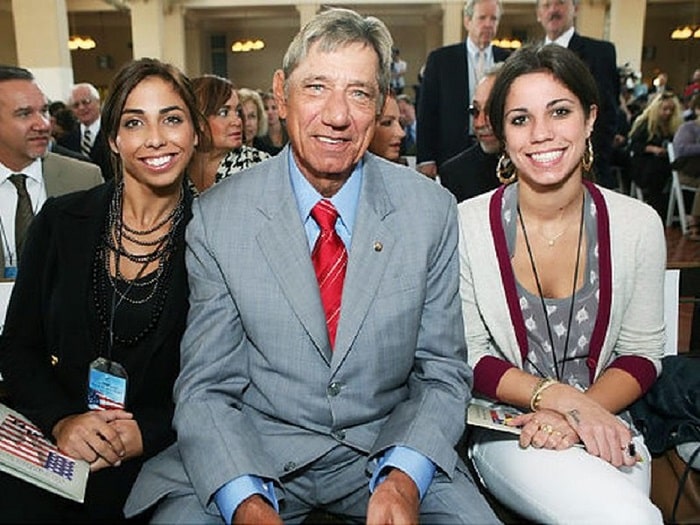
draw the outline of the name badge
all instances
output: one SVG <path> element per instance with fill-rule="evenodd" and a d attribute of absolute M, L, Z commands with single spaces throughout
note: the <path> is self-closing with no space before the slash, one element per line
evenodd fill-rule
<path fill-rule="evenodd" d="M 88 389 L 88 407 L 92 410 L 100 410 L 125 409 L 127 385 L 127 374 L 123 366 L 116 362 L 107 359 L 103 357 L 99 357 L 91 363 L 89 368 Z"/>

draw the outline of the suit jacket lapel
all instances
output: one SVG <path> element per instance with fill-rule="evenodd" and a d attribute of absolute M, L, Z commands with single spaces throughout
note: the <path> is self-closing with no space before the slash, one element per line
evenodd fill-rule
<path fill-rule="evenodd" d="M 332 364 L 333 371 L 339 367 L 353 343 L 368 313 L 390 260 L 396 238 L 395 233 L 384 220 L 394 209 L 384 182 L 384 176 L 377 158 L 365 154 L 364 177 L 352 239 L 342 299 L 341 312 Z"/>
<path fill-rule="evenodd" d="M 270 172 L 277 174 L 271 178 L 265 193 L 265 197 L 259 209 L 262 215 L 261 220 L 266 221 L 257 236 L 257 242 L 294 313 L 305 328 L 317 350 L 326 362 L 330 363 L 331 354 L 324 313 L 318 290 L 318 286 L 310 256 L 306 235 L 300 219 L 298 209 L 290 183 L 287 156 L 284 151 L 273 160 L 279 165 L 270 168 Z"/>

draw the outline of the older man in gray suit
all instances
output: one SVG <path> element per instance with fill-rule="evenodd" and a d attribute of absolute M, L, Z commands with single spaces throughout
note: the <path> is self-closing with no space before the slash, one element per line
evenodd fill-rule
<path fill-rule="evenodd" d="M 2 244 L 0 251 L 0 268 L 4 269 L 4 277 L 11 278 L 15 275 L 18 258 L 26 230 L 32 217 L 41 207 L 47 198 L 92 187 L 103 182 L 98 166 L 48 152 L 50 136 L 50 124 L 48 112 L 48 100 L 37 84 L 31 72 L 23 68 L 0 65 L 0 240 Z"/>
<path fill-rule="evenodd" d="M 366 152 L 376 118 L 380 115 L 390 78 L 391 38 L 383 22 L 348 10 L 332 9 L 319 14 L 296 36 L 272 82 L 281 114 L 287 123 L 291 145 L 274 158 L 220 183 L 195 202 L 189 228 L 187 261 L 191 291 L 189 322 L 182 345 L 181 373 L 175 386 L 177 444 L 145 465 L 126 505 L 130 516 L 162 498 L 154 522 L 299 523 L 316 507 L 351 521 L 377 523 L 489 523 L 498 521 L 475 487 L 454 448 L 461 435 L 471 383 L 459 306 L 456 210 L 454 198 L 437 185 L 406 168 L 396 166 Z"/>

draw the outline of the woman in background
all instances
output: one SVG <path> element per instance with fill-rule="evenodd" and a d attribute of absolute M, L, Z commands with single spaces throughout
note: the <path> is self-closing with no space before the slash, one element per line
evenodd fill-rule
<path fill-rule="evenodd" d="M 260 139 L 259 144 L 261 149 L 271 155 L 276 155 L 287 143 L 289 139 L 284 122 L 280 118 L 277 104 L 273 92 L 266 92 L 262 97 L 267 118 L 268 128 L 267 134 Z"/>
<path fill-rule="evenodd" d="M 649 500 L 651 459 L 642 435 L 637 432 L 626 409 L 654 383 L 660 370 L 664 344 L 663 288 L 666 259 L 663 227 L 656 212 L 640 201 L 596 186 L 588 180 L 594 156 L 590 139 L 597 113 L 597 89 L 587 66 L 572 52 L 561 46 L 523 47 L 509 57 L 498 76 L 490 98 L 489 117 L 494 133 L 504 147 L 497 171 L 503 187 L 460 203 L 460 289 L 470 364 L 474 370 L 474 393 L 524 411 L 509 423 L 521 427 L 521 436 L 475 427 L 469 453 L 488 490 L 502 503 L 535 523 L 597 523 L 662 524 L 661 512 Z"/>
<path fill-rule="evenodd" d="M 243 145 L 243 131 L 242 108 L 235 88 L 229 80 L 213 75 L 207 75 L 195 78 L 192 82 L 198 109 L 206 119 L 208 140 L 199 145 L 188 168 L 188 175 L 192 192 L 196 196 L 216 183 L 230 175 L 268 158 L 268 154 L 251 147 Z"/>
<path fill-rule="evenodd" d="M 48 200 L 32 223 L 8 310 L 0 347 L 3 376 L 14 408 L 32 420 L 65 454 L 91 463 L 84 505 L 69 501 L 6 474 L 0 474 L 0 520 L 11 522 L 113 523 L 125 520 L 121 509 L 143 462 L 174 442 L 172 387 L 179 370 L 179 343 L 186 323 L 188 287 L 184 259 L 184 229 L 189 220 L 191 199 L 183 182 L 187 166 L 200 139 L 201 124 L 189 81 L 177 68 L 150 58 L 127 63 L 115 76 L 102 112 L 102 125 L 109 143 L 117 178 L 94 189 Z M 103 391 L 87 377 L 104 371 L 114 385 L 126 378 L 126 387 L 119 392 Z M 103 393 L 112 399 L 108 406 L 97 400 Z"/>
<path fill-rule="evenodd" d="M 244 144 L 257 149 L 262 150 L 261 140 L 267 133 L 268 128 L 266 115 L 262 99 L 260 95 L 257 91 L 246 88 L 239 88 L 238 95 L 243 112 L 244 126 Z"/>
<path fill-rule="evenodd" d="M 381 115 L 377 120 L 375 127 L 374 134 L 369 146 L 369 151 L 379 156 L 395 162 L 401 162 L 400 154 L 401 142 L 406 135 L 400 122 L 400 112 L 395 95 L 386 96 L 386 101 Z"/>
<path fill-rule="evenodd" d="M 661 217 L 665 217 L 665 209 L 668 201 L 664 196 L 664 191 L 671 177 L 671 169 L 667 151 L 667 144 L 672 141 L 675 133 L 683 121 L 682 108 L 675 94 L 669 91 L 660 93 L 651 99 L 641 114 L 633 122 L 629 138 L 629 146 L 632 157 L 630 171 L 630 177 L 643 191 L 646 200 L 658 212 Z"/>

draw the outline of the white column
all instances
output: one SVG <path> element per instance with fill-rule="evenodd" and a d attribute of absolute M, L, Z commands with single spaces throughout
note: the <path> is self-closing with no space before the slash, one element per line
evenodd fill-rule
<path fill-rule="evenodd" d="M 164 18 L 163 51 L 162 56 L 165 61 L 171 63 L 179 68 L 184 72 L 187 62 L 186 58 L 187 56 L 185 42 L 185 8 L 180 4 L 176 4 L 166 11 Z"/>
<path fill-rule="evenodd" d="M 12 0 L 12 8 L 18 65 L 31 70 L 48 98 L 52 100 L 61 100 L 65 98 L 73 82 L 72 62 L 68 48 L 68 24 L 65 0 Z"/>
<path fill-rule="evenodd" d="M 605 2 L 598 0 L 590 0 L 580 2 L 576 19 L 576 29 L 578 33 L 590 37 L 600 39 L 607 39 L 605 34 L 606 22 L 606 7 Z"/>
<path fill-rule="evenodd" d="M 163 5 L 163 0 L 131 0 L 130 7 L 133 47 L 132 52 L 134 58 L 150 57 L 152 58 L 163 59 L 164 55 L 164 45 L 165 41 L 164 34 L 165 29 Z"/>
<path fill-rule="evenodd" d="M 300 16 L 300 28 L 304 27 L 318 12 L 321 4 L 317 1 L 313 1 L 311 2 L 299 3 L 295 6 Z"/>
<path fill-rule="evenodd" d="M 463 8 L 464 2 L 461 0 L 443 0 L 442 4 L 443 14 L 443 24 L 442 45 L 454 44 L 463 40 L 463 29 L 464 23 Z"/>
<path fill-rule="evenodd" d="M 643 39 L 646 14 L 646 0 L 612 0 L 610 8 L 610 39 L 616 46 L 618 66 L 629 62 L 633 70 L 641 72 Z"/>

